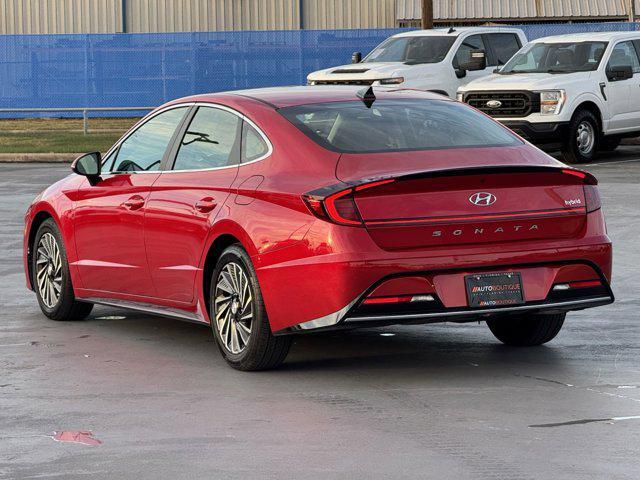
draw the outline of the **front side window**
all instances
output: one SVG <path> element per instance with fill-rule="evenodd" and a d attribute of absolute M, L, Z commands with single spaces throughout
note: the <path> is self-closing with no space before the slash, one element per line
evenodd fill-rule
<path fill-rule="evenodd" d="M 118 149 L 113 168 L 114 172 L 156 171 L 160 169 L 161 163 L 166 150 L 176 129 L 183 119 L 188 107 L 178 107 L 166 111 L 154 116 L 141 126 L 124 141 Z"/>
<path fill-rule="evenodd" d="M 485 46 L 481 35 L 472 35 L 466 38 L 462 41 L 454 58 L 453 67 L 457 69 L 459 65 L 469 62 L 472 50 L 485 50 Z"/>
<path fill-rule="evenodd" d="M 387 152 L 489 146 L 503 146 L 520 144 L 520 140 L 499 124 L 465 105 L 453 101 L 408 99 L 392 100 L 377 100 L 369 109 L 360 101 L 324 103 L 282 108 L 280 112 L 299 129 L 317 143 L 330 150 L 347 153 Z"/>
<path fill-rule="evenodd" d="M 238 116 L 228 111 L 217 108 L 207 107 L 199 107 L 181 140 L 174 165 L 174 170 L 195 170 L 215 168 L 237 165 L 239 154 L 239 132 L 241 120 Z"/>
<path fill-rule="evenodd" d="M 551 73 L 558 74 L 585 71 L 592 71 L 597 70 L 608 42 L 588 42 L 554 43 L 532 43 L 526 46 L 513 56 L 499 72 L 501 74 L 532 73 Z"/>
<path fill-rule="evenodd" d="M 377 47 L 368 55 L 363 59 L 362 63 L 379 62 L 403 62 L 409 64 L 432 63 L 437 63 L 443 61 L 457 37 L 453 36 L 410 36 L 408 37 L 393 37 L 385 41 Z"/>
<path fill-rule="evenodd" d="M 613 48 L 608 65 L 609 67 L 632 66 L 634 74 L 640 72 L 640 64 L 635 47 L 632 41 L 620 42 Z"/>
<path fill-rule="evenodd" d="M 493 64 L 502 65 L 506 64 L 509 59 L 521 48 L 520 42 L 516 34 L 510 33 L 492 33 L 487 36 L 488 40 L 491 45 L 495 58 Z"/>

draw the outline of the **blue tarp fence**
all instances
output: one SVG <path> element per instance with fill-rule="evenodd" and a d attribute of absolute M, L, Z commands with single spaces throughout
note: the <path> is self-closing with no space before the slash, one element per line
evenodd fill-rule
<path fill-rule="evenodd" d="M 0 108 L 46 108 L 155 106 L 171 99 L 191 94 L 257 87 L 304 84 L 308 73 L 315 70 L 349 62 L 353 51 L 368 52 L 388 36 L 403 31 L 399 29 L 368 29 L 360 30 L 242 31 L 214 32 L 129 34 L 10 35 L 0 35 Z M 609 23 L 537 24 L 520 25 L 529 39 L 574 32 L 638 30 L 639 23 Z M 121 111 L 113 115 L 127 115 Z"/>

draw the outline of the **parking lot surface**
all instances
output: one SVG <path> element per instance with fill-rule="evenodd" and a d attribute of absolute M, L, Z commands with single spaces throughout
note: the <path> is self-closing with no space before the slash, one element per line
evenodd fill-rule
<path fill-rule="evenodd" d="M 275 372 L 243 373 L 228 368 L 216 349 L 208 327 L 98 306 L 86 322 L 56 323 L 41 315 L 34 295 L 25 289 L 21 260 L 23 214 L 29 202 L 45 186 L 68 173 L 68 165 L 0 164 L 0 474 L 0 478 L 184 479 L 199 478 L 341 478 L 570 479 L 638 478 L 640 461 L 640 148 L 628 146 L 587 168 L 599 178 L 610 234 L 614 243 L 614 305 L 570 314 L 561 334 L 547 346 L 524 350 L 499 345 L 484 324 L 403 326 L 298 337 L 284 366 Z M 91 431 L 77 440 L 94 438 L 100 442 L 71 443 L 54 441 L 54 431 Z"/>

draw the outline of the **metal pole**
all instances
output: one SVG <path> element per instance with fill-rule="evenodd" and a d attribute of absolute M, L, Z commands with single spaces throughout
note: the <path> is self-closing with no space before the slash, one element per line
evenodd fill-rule
<path fill-rule="evenodd" d="M 633 23 L 634 21 L 635 23 L 635 18 L 636 14 L 635 9 L 635 0 L 629 0 L 629 22 Z"/>
<path fill-rule="evenodd" d="M 88 112 L 85 108 L 82 113 L 83 113 L 83 134 L 86 135 L 88 134 Z"/>
<path fill-rule="evenodd" d="M 433 0 L 421 0 L 421 11 L 422 9 L 421 18 L 421 29 L 433 29 Z"/>

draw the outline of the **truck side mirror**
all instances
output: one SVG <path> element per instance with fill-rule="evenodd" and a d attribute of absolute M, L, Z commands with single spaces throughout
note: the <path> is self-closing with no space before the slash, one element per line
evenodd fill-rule
<path fill-rule="evenodd" d="M 476 49 L 478 50 L 471 50 L 469 53 L 469 59 L 459 64 L 459 69 L 463 70 L 474 71 L 483 70 L 487 68 L 486 61 L 486 54 L 484 50 Z"/>
<path fill-rule="evenodd" d="M 606 73 L 608 80 L 612 82 L 624 80 L 632 78 L 634 74 L 632 66 L 628 65 L 620 65 L 616 66 L 608 66 Z"/>
<path fill-rule="evenodd" d="M 362 60 L 362 56 L 361 52 L 353 52 L 351 59 L 351 62 L 354 64 L 360 63 Z"/>

